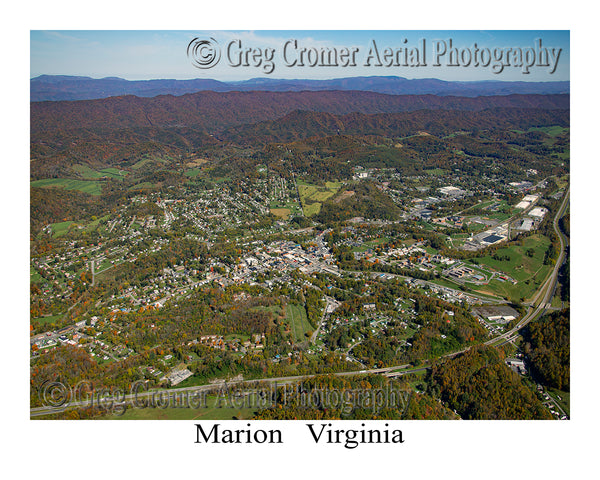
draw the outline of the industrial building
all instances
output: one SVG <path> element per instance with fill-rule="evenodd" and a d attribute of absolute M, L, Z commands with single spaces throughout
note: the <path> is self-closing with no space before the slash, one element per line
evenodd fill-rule
<path fill-rule="evenodd" d="M 533 227 L 533 220 L 530 218 L 524 218 L 522 221 L 521 225 L 518 227 L 517 226 L 518 230 L 527 231 L 531 231 Z"/>
<path fill-rule="evenodd" d="M 528 215 L 536 220 L 542 220 L 545 215 L 548 211 L 544 208 L 540 207 L 536 207 L 530 211 Z"/>
<path fill-rule="evenodd" d="M 491 322 L 506 323 L 517 318 L 519 314 L 515 309 L 509 306 L 505 305 L 499 305 L 497 306 L 480 306 L 473 309 L 473 313 L 478 316 L 486 320 Z"/>
<path fill-rule="evenodd" d="M 462 195 L 466 193 L 465 191 L 453 186 L 447 186 L 439 188 L 438 187 L 438 191 L 444 195 L 448 196 L 455 197 Z"/>

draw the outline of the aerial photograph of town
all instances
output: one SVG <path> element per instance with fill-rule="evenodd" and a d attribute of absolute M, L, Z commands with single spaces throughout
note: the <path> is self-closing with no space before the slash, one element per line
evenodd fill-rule
<path fill-rule="evenodd" d="M 417 32 L 67 31 L 31 31 L 30 97 L 30 343 L 30 418 L 36 420 L 243 420 L 242 425 L 255 420 L 570 420 L 570 92 L 568 31 Z M 151 72 L 146 56 L 125 57 L 131 44 L 157 41 L 173 49 L 172 62 Z M 78 47 L 114 49 L 115 71 L 96 71 L 81 58 Z M 100 49 L 93 61 L 102 64 Z"/>

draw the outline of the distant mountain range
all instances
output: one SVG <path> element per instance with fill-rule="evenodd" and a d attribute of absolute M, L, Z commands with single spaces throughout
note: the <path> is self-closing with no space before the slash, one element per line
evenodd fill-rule
<path fill-rule="evenodd" d="M 203 91 L 224 92 L 240 91 L 245 92 L 254 91 L 284 92 L 349 90 L 374 92 L 392 95 L 429 95 L 470 97 L 521 94 L 568 94 L 570 90 L 570 81 L 545 82 L 501 81 L 445 81 L 437 79 L 409 79 L 393 76 L 352 77 L 327 80 L 295 80 L 259 78 L 235 82 L 223 82 L 211 79 L 176 80 L 170 79 L 145 80 L 131 81 L 116 77 L 97 79 L 82 76 L 43 75 L 30 79 L 30 101 L 86 100 L 99 99 L 116 96 L 133 95 L 140 97 L 154 97 L 160 95 L 172 95 L 176 96 Z"/>
<path fill-rule="evenodd" d="M 423 95 L 389 95 L 372 92 L 348 91 L 306 91 L 302 92 L 202 92 L 180 96 L 159 96 L 151 98 L 140 98 L 132 95 L 93 100 L 45 102 L 31 102 L 31 135 L 77 129 L 106 130 L 143 127 L 156 127 L 165 128 L 187 126 L 211 134 L 234 126 L 278 119 L 297 110 L 329 113 L 339 115 L 354 113 L 372 114 L 383 113 L 396 113 L 423 110 L 434 110 L 479 111 L 496 108 L 515 109 L 569 110 L 570 95 L 517 95 L 466 97 Z"/>

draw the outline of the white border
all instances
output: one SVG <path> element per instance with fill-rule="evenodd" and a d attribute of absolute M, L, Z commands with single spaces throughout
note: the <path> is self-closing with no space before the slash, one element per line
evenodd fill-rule
<path fill-rule="evenodd" d="M 593 210 L 598 176 L 596 107 L 597 91 L 595 17 L 587 8 L 556 1 L 530 4 L 520 1 L 504 1 L 493 5 L 480 2 L 393 2 L 347 2 L 336 4 L 312 1 L 295 3 L 273 2 L 265 7 L 257 2 L 217 4 L 166 2 L 125 3 L 111 0 L 88 3 L 77 1 L 31 2 L 18 7 L 17 19 L 6 9 L 7 30 L 3 30 L 3 129 L 5 184 L 2 194 L 5 230 L 2 247 L 6 261 L 3 278 L 5 313 L 4 359 L 5 385 L 1 399 L 9 426 L 6 472 L 13 466 L 26 473 L 48 477 L 126 477 L 190 476 L 297 477 L 334 475 L 338 478 L 363 478 L 381 475 L 457 478 L 514 478 L 532 474 L 548 478 L 568 477 L 573 471 L 597 471 L 592 462 L 596 454 L 595 422 L 598 400 L 594 360 L 598 314 L 592 302 L 597 297 L 595 275 L 596 219 Z M 223 447 L 196 445 L 194 422 L 35 422 L 28 420 L 28 359 L 21 347 L 26 341 L 28 276 L 24 265 L 29 263 L 28 240 L 28 87 L 29 29 L 236 29 L 250 26 L 255 29 L 450 29 L 571 29 L 572 133 L 572 222 L 573 226 L 572 285 L 572 420 L 565 422 L 401 422 L 407 443 L 394 447 L 360 447 L 349 451 L 340 446 L 314 446 L 307 436 L 303 422 L 261 423 L 262 428 L 285 428 L 285 447 L 235 446 Z"/>

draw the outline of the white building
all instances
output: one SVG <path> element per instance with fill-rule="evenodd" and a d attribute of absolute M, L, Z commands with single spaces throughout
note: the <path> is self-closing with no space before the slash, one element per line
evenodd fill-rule
<path fill-rule="evenodd" d="M 464 191 L 456 187 L 452 186 L 447 186 L 439 188 L 438 187 L 438 191 L 444 195 L 452 196 L 456 196 L 464 193 Z"/>
<path fill-rule="evenodd" d="M 543 218 L 547 212 L 546 208 L 536 207 L 529 212 L 529 216 L 533 217 L 534 219 L 539 220 L 543 219 Z"/>
<path fill-rule="evenodd" d="M 527 231 L 531 231 L 531 230 L 533 227 L 533 220 L 530 218 L 524 218 L 521 225 L 519 226 L 519 230 Z"/>

